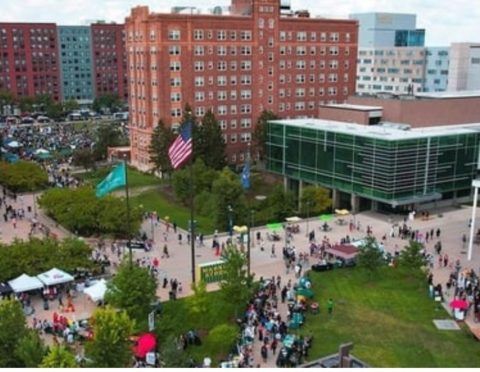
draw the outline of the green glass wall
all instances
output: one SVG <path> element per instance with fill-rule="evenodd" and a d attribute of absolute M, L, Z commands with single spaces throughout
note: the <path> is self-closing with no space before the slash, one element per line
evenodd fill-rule
<path fill-rule="evenodd" d="M 479 135 L 474 133 L 392 140 L 375 138 L 364 135 L 349 134 L 270 122 L 267 127 L 266 163 L 269 171 L 295 179 L 318 184 L 331 188 L 395 205 L 408 204 L 415 201 L 438 199 L 442 194 L 458 190 L 470 189 L 471 180 L 476 176 Z"/>

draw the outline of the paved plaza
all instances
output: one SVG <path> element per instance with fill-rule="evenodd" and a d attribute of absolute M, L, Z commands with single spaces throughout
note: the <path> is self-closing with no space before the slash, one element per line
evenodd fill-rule
<path fill-rule="evenodd" d="M 181 297 L 191 294 L 191 253 L 190 246 L 186 241 L 186 232 L 178 229 L 176 234 L 162 221 L 153 223 L 147 218 L 141 227 L 150 238 L 153 225 L 154 239 L 154 248 L 149 252 L 134 250 L 134 259 L 152 258 L 157 257 L 160 262 L 159 286 L 157 292 L 162 302 L 168 299 L 169 286 L 162 288 L 161 281 L 164 277 L 177 280 L 182 283 L 183 291 L 177 295 Z M 465 206 L 460 208 L 445 209 L 438 211 L 430 211 L 430 218 L 426 221 L 418 218 L 412 221 L 406 221 L 408 225 L 424 234 L 432 229 L 441 231 L 440 237 L 426 243 L 427 252 L 434 254 L 435 242 L 442 241 L 442 254 L 447 253 L 452 263 L 459 259 L 463 268 L 472 268 L 478 272 L 480 265 L 480 246 L 474 245 L 472 261 L 467 260 L 466 250 L 461 237 L 469 232 L 468 224 L 471 214 L 471 207 Z M 349 231 L 349 224 L 338 225 L 335 219 L 328 223 L 333 229 L 324 233 L 320 229 L 323 223 L 317 218 L 311 218 L 308 222 L 308 228 L 315 231 L 316 240 L 319 241 L 325 236 L 329 238 L 331 243 L 338 242 L 348 235 L 355 239 L 364 239 L 368 225 L 372 228 L 374 236 L 380 241 L 384 235 L 388 238 L 384 241 L 386 250 L 392 253 L 397 249 L 402 249 L 408 241 L 389 237 L 392 224 L 403 223 L 403 217 L 370 212 L 365 212 L 355 215 L 355 222 L 360 224 L 360 230 Z M 278 275 L 282 276 L 282 283 L 286 283 L 289 279 L 295 280 L 292 272 L 287 275 L 282 255 L 282 247 L 284 243 L 284 234 L 280 231 L 281 241 L 275 243 L 276 258 L 271 256 L 272 241 L 263 241 L 264 251 L 260 249 L 261 243 L 255 240 L 251 248 L 251 268 L 257 279 L 261 277 L 267 278 Z M 11 221 L 6 222 L 0 221 L 0 238 L 3 243 L 10 243 L 14 238 L 27 239 L 30 227 L 29 219 L 33 217 L 33 213 L 27 213 L 25 220 L 18 220 L 14 229 Z M 212 245 L 212 236 L 204 238 L 204 247 L 196 244 L 195 255 L 197 265 L 218 260 Z M 74 301 L 76 312 L 65 316 L 79 320 L 88 317 L 95 307 L 83 294 L 78 294 Z M 300 233 L 294 234 L 292 243 L 295 247 L 297 254 L 309 252 L 306 221 L 301 221 L 300 226 Z M 440 268 L 436 258 L 433 273 L 433 284 L 441 283 L 444 288 L 452 268 Z M 51 319 L 53 312 L 59 309 L 55 300 L 48 311 L 43 311 L 40 298 L 33 301 L 36 311 L 34 316 L 40 319 Z M 56 226 L 54 222 L 47 218 L 38 210 L 37 220 L 49 227 L 59 239 L 71 234 L 61 228 Z M 15 202 L 9 201 L 18 208 L 32 205 L 32 195 L 24 195 Z M 266 227 L 252 228 L 252 238 L 259 231 L 265 240 L 267 231 Z M 255 343 L 255 364 L 260 362 L 260 341 Z M 163 245 L 168 244 L 170 258 L 162 258 Z M 261 363 L 261 366 L 274 366 L 275 357 L 270 356 L 266 364 Z M 279 304 L 279 311 L 285 318 L 287 309 L 285 304 Z M 219 233 L 219 243 L 226 242 L 228 235 Z M 114 268 L 118 261 L 118 257 L 110 255 Z M 179 232 L 183 235 L 183 244 L 179 244 L 177 236 Z M 467 321 L 472 327 L 476 327 L 470 315 Z M 207 287 L 211 290 L 217 289 L 218 285 L 212 284 Z M 348 216 L 344 218 L 348 221 L 353 217 Z M 95 241 L 88 240 L 94 247 Z M 109 245 L 105 251 L 110 254 Z M 446 303 L 450 302 L 447 294 Z M 315 263 L 311 257 L 310 264 Z M 29 317 L 30 323 L 33 317 Z"/>

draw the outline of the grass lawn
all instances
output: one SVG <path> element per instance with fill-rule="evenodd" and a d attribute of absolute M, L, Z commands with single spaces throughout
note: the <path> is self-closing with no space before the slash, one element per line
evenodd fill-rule
<path fill-rule="evenodd" d="M 340 343 L 354 341 L 353 354 L 373 367 L 480 367 L 480 343 L 474 340 L 465 328 L 460 331 L 441 331 L 436 329 L 432 320 L 450 318 L 443 309 L 437 310 L 434 302 L 428 298 L 426 288 L 420 286 L 411 278 L 404 277 L 396 270 L 389 268 L 383 268 L 372 281 L 368 280 L 366 273 L 358 269 L 344 269 L 318 273 L 311 273 L 312 287 L 315 293 L 315 299 L 320 305 L 320 314 L 308 315 L 302 333 L 307 334 L 313 333 L 314 340 L 310 355 L 311 360 L 337 351 Z M 329 298 L 334 299 L 335 307 L 332 319 L 326 313 L 326 305 Z"/>
<path fill-rule="evenodd" d="M 186 230 L 190 219 L 190 210 L 179 203 L 176 203 L 168 200 L 168 198 L 158 189 L 152 190 L 146 191 L 137 196 L 132 197 L 132 202 L 136 205 L 143 205 L 146 211 L 156 211 L 161 218 L 169 215 L 171 223 L 176 222 L 178 226 Z M 196 227 L 196 231 L 208 235 L 214 232 L 215 228 L 213 220 L 207 217 L 195 215 L 195 219 L 197 222 Z"/>
<path fill-rule="evenodd" d="M 158 185 L 162 183 L 162 180 L 150 174 L 141 172 L 133 168 L 129 167 L 128 170 L 128 179 L 129 187 L 133 188 L 138 187 L 143 187 L 147 186 Z M 93 184 L 96 184 L 103 180 L 114 167 L 104 167 L 93 171 L 82 173 L 76 174 L 76 177 L 89 182 Z"/>
<path fill-rule="evenodd" d="M 235 309 L 231 302 L 226 302 L 219 291 L 207 293 L 208 303 L 206 312 L 199 315 L 192 315 L 189 310 L 189 298 L 185 298 L 175 301 L 164 302 L 161 316 L 158 319 L 156 332 L 159 338 L 160 344 L 170 336 L 178 337 L 181 334 L 193 329 L 198 332 L 202 341 L 202 345 L 198 346 L 192 345 L 185 350 L 192 355 L 197 362 L 202 362 L 204 357 L 208 356 L 212 358 L 214 367 L 221 360 L 228 355 L 235 343 L 236 337 L 226 340 L 219 346 L 218 340 L 212 340 L 208 333 L 215 327 L 223 324 L 227 324 L 236 328 L 238 334 L 239 330 L 235 322 Z"/>

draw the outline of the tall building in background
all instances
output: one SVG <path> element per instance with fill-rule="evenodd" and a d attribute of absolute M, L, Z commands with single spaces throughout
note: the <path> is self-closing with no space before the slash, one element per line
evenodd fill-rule
<path fill-rule="evenodd" d="M 148 7 L 134 7 L 126 21 L 126 45 L 128 60 L 131 154 L 132 163 L 142 169 L 149 169 L 151 165 L 148 151 L 152 132 L 160 119 L 172 126 L 180 124 L 183 109 L 188 102 L 197 117 L 201 118 L 207 110 L 212 109 L 221 125 L 227 145 L 228 163 L 243 162 L 254 129 L 255 121 L 263 110 L 270 110 L 282 117 L 316 117 L 320 105 L 325 103 L 344 102 L 349 95 L 354 93 L 357 49 L 357 21 L 310 18 L 306 11 L 296 13 L 280 8 L 280 0 L 233 0 L 230 15 L 218 10 L 212 14 L 200 14 L 192 9 L 186 14 L 176 13 L 166 14 L 150 13 Z"/>
<path fill-rule="evenodd" d="M 416 14 L 383 13 L 373 12 L 371 13 L 358 13 L 349 15 L 351 19 L 355 19 L 359 21 L 359 41 L 358 39 L 359 48 L 375 48 L 398 47 L 423 47 L 425 38 L 425 29 L 416 29 Z"/>
<path fill-rule="evenodd" d="M 128 96 L 127 87 L 126 64 L 125 39 L 124 24 L 119 24 L 96 23 L 91 25 L 92 43 L 93 68 L 95 84 L 94 88 L 96 97 L 108 94 L 117 94 L 122 99 L 127 100 Z"/>
<path fill-rule="evenodd" d="M 446 91 L 448 84 L 449 62 L 449 47 L 428 47 L 426 50 L 426 58 L 425 75 L 423 87 L 423 92 L 439 92 Z"/>
<path fill-rule="evenodd" d="M 450 60 L 448 78 L 448 91 L 474 90 L 480 90 L 480 43 L 452 43 L 450 50 Z"/>
<path fill-rule="evenodd" d="M 60 54 L 62 90 L 64 100 L 68 100 L 72 99 L 82 103 L 92 103 L 94 98 L 93 76 L 92 69 L 92 47 L 90 26 L 58 26 L 58 34 Z"/>
<path fill-rule="evenodd" d="M 7 90 L 17 97 L 33 96 L 43 94 L 49 95 L 56 100 L 60 100 L 61 94 L 59 56 L 56 25 L 52 23 L 0 23 L 0 90 Z"/>

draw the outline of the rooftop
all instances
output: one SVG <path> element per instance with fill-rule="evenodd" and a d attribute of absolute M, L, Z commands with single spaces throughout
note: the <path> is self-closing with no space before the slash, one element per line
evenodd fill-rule
<path fill-rule="evenodd" d="M 441 99 L 462 98 L 480 97 L 480 90 L 473 90 L 471 91 L 454 91 L 448 92 L 450 91 L 442 92 L 431 92 L 417 93 L 416 92 L 415 97 L 422 98 Z"/>
<path fill-rule="evenodd" d="M 417 128 L 409 130 L 404 130 L 390 126 L 374 125 L 376 126 L 368 126 L 337 121 L 318 119 L 305 118 L 305 119 L 272 120 L 271 122 L 294 127 L 299 127 L 317 130 L 322 130 L 332 132 L 365 137 L 392 141 L 413 139 L 446 136 L 459 134 L 480 133 L 480 123 L 470 124 L 462 124 L 443 126 Z"/>
<path fill-rule="evenodd" d="M 363 111 L 374 111 L 383 110 L 383 107 L 379 106 L 358 105 L 350 104 L 342 103 L 344 104 L 327 104 L 320 106 L 322 107 L 335 108 L 343 109 L 347 109 Z"/>

